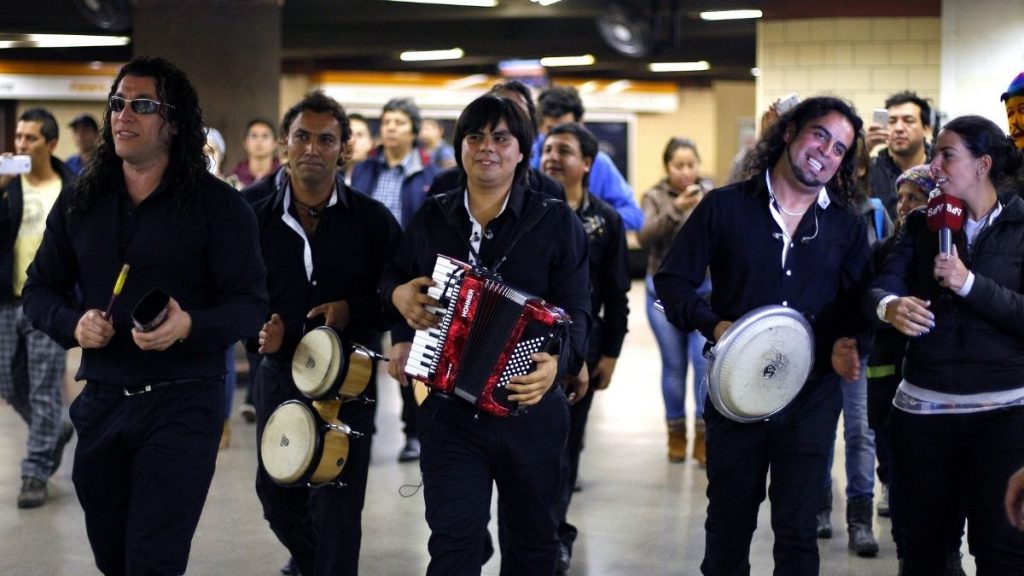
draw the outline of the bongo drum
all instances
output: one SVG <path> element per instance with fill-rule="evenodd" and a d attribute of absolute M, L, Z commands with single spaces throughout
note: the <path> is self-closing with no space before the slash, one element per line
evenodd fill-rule
<path fill-rule="evenodd" d="M 349 438 L 363 436 L 336 419 L 329 423 L 324 420 L 314 411 L 298 400 L 290 400 L 281 404 L 271 415 L 265 427 L 260 446 L 260 456 L 264 469 L 274 482 L 283 486 L 332 484 L 343 471 L 349 451 Z"/>
<path fill-rule="evenodd" d="M 296 386 L 303 395 L 314 400 L 324 400 L 338 398 L 345 400 L 354 399 L 365 391 L 373 375 L 374 362 L 379 356 L 363 346 L 342 341 L 333 328 L 323 326 L 314 329 L 303 336 L 295 350 L 292 362 L 292 376 Z"/>
<path fill-rule="evenodd" d="M 814 360 L 814 338 L 811 326 L 801 314 L 788 307 L 773 305 L 758 308 L 747 313 L 730 326 L 709 352 L 708 392 L 711 402 L 720 413 L 736 422 L 755 422 L 767 419 L 787 406 L 799 393 L 812 369 Z"/>

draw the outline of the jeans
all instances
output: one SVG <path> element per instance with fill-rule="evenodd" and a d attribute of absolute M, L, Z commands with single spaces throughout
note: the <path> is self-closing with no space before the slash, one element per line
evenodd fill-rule
<path fill-rule="evenodd" d="M 706 385 L 707 361 L 703 354 L 706 339 L 698 331 L 690 331 L 685 334 L 669 322 L 664 313 L 654 308 L 654 302 L 657 298 L 653 286 L 652 276 L 646 277 L 647 300 L 647 315 L 660 351 L 662 363 L 662 389 L 666 412 L 666 420 L 678 420 L 686 417 L 686 386 L 687 364 L 692 363 L 694 375 L 693 380 L 694 410 L 696 418 L 701 419 L 704 414 L 704 401 L 707 392 Z M 697 292 L 710 291 L 710 281 L 706 280 Z"/>
<path fill-rule="evenodd" d="M 843 416 L 845 449 L 846 495 L 847 499 L 873 499 L 874 490 L 875 434 L 868 426 L 867 409 L 867 384 L 866 373 L 867 357 L 861 358 L 861 377 L 855 381 L 843 381 L 841 386 L 843 395 Z M 825 487 L 830 491 L 832 484 L 831 470 L 834 456 L 834 446 L 830 453 L 828 469 L 825 476 Z"/>
<path fill-rule="evenodd" d="M 775 539 L 773 551 L 776 574 L 790 576 L 818 576 L 820 563 L 816 535 L 816 518 L 823 488 L 820 479 L 827 470 L 829 451 L 834 442 L 837 422 L 842 403 L 839 378 L 833 373 L 818 380 L 810 380 L 791 404 L 765 422 L 739 423 L 722 416 L 709 401 L 706 406 L 708 498 L 705 557 L 701 565 L 702 573 L 712 575 L 748 575 L 750 571 L 750 544 L 756 526 L 759 507 L 766 495 L 766 479 L 771 503 L 771 524 Z"/>
<path fill-rule="evenodd" d="M 1013 528 L 1007 520 L 1003 502 L 1007 479 L 1024 463 L 1024 407 L 1013 407 L 969 414 L 912 414 L 894 408 L 891 418 L 895 473 L 893 480 L 899 497 L 891 501 L 894 517 L 898 516 L 903 526 L 900 550 L 905 562 L 904 576 L 940 574 L 951 537 L 960 533 L 965 509 L 969 550 L 974 557 L 978 576 L 1007 576 L 1024 574 L 1024 533 Z"/>

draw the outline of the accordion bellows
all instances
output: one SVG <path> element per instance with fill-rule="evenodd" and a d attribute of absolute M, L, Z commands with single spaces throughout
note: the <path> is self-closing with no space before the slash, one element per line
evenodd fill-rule
<path fill-rule="evenodd" d="M 505 416 L 518 412 L 518 403 L 508 401 L 509 392 L 506 386 L 512 377 L 533 371 L 536 367 L 530 356 L 537 352 L 552 351 L 560 342 L 571 320 L 563 310 L 505 284 L 498 276 L 481 267 L 473 266 L 443 255 L 438 255 L 432 275 L 435 284 L 427 293 L 442 304 L 429 310 L 442 317 L 439 327 L 416 331 L 406 367 L 406 375 L 424 382 L 433 389 L 460 397 L 492 415 Z"/>

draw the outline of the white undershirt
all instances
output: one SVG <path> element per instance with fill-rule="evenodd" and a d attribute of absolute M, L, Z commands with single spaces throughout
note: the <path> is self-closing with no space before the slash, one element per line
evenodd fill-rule
<path fill-rule="evenodd" d="M 303 257 L 304 265 L 307 277 L 307 281 L 311 280 L 314 272 L 311 247 L 306 233 L 301 224 L 289 211 L 292 191 L 290 182 L 284 182 L 285 187 L 283 201 L 283 208 L 282 221 L 290 228 L 298 234 L 304 243 Z M 338 201 L 337 186 L 335 183 L 331 193 L 331 197 L 325 208 L 335 205 Z"/>

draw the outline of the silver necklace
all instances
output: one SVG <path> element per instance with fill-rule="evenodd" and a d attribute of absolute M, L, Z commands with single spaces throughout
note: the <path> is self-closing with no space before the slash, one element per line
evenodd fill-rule
<path fill-rule="evenodd" d="M 806 210 L 798 212 L 794 212 L 787 210 L 776 198 L 775 202 L 777 207 L 785 214 L 790 216 L 797 217 L 803 216 L 806 212 Z"/>

